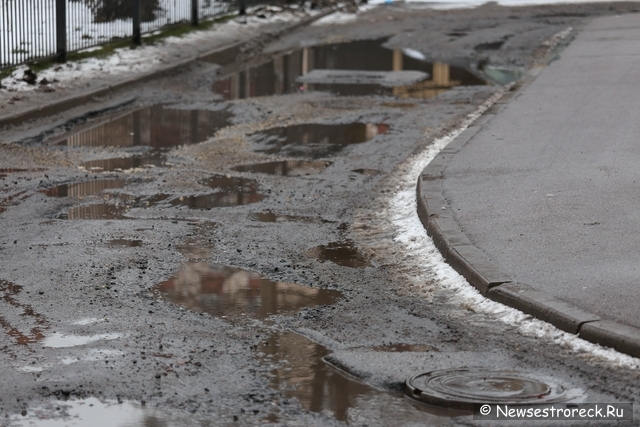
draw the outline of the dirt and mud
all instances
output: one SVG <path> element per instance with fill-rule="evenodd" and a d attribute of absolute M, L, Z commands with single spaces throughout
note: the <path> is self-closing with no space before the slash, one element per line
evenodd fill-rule
<path fill-rule="evenodd" d="M 460 411 L 415 403 L 403 397 L 404 381 L 423 372 L 453 368 L 507 369 L 559 386 L 575 401 L 628 402 L 640 399 L 638 369 L 571 347 L 555 335 L 528 333 L 456 301 L 456 290 L 443 288 L 397 240 L 398 230 L 389 212 L 391 199 L 404 185 L 399 179 L 413 157 L 456 126 L 503 88 L 495 82 L 516 77 L 529 67 L 542 66 L 561 39 L 567 40 L 592 16 L 639 11 L 635 3 L 507 8 L 489 4 L 476 9 L 435 11 L 409 4 L 385 5 L 361 14 L 349 24 L 308 26 L 228 65 L 202 61 L 180 73 L 118 93 L 103 101 L 104 113 L 88 115 L 77 109 L 0 132 L 0 359 L 4 380 L 0 386 L 0 425 L 42 425 L 74 414 L 94 426 L 107 417 L 138 426 L 331 425 L 476 425 L 469 415 Z M 428 73 L 429 79 L 405 86 L 314 84 L 296 81 L 309 68 L 353 70 L 355 62 L 364 71 L 416 70 Z"/>

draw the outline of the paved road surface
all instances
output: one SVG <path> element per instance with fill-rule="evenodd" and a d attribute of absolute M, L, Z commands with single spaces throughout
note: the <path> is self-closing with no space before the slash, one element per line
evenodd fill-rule
<path fill-rule="evenodd" d="M 602 316 L 635 326 L 640 325 L 640 175 L 640 14 L 617 17 L 598 18 L 591 22 L 561 55 L 561 59 L 553 63 L 458 153 L 445 170 L 444 191 L 461 225 L 471 240 L 499 265 L 518 280 Z"/>

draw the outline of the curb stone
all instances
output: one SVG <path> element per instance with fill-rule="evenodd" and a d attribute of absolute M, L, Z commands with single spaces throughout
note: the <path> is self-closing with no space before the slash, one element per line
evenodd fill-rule
<path fill-rule="evenodd" d="M 535 68 L 521 82 L 514 86 L 490 107 L 471 125 L 447 145 L 425 168 L 419 176 L 416 189 L 418 215 L 429 236 L 448 263 L 484 296 L 494 301 L 507 305 L 548 323 L 566 332 L 577 335 L 590 342 L 611 348 L 634 357 L 640 357 L 640 329 L 635 327 L 604 319 L 548 294 L 537 290 L 533 286 L 516 282 L 496 265 L 478 248 L 474 246 L 454 217 L 443 191 L 444 169 L 453 157 L 457 153 L 497 114 L 529 84 L 534 80 L 540 70 Z"/>
<path fill-rule="evenodd" d="M 200 60 L 213 58 L 225 60 L 233 59 L 231 54 L 244 44 L 250 43 L 251 39 L 215 48 L 209 51 L 191 58 L 142 74 L 77 95 L 73 95 L 32 109 L 9 115 L 0 116 L 0 129 L 9 126 L 14 126 L 33 119 L 53 115 L 74 108 L 92 101 L 96 98 L 102 97 L 118 90 L 132 85 L 149 81 L 175 72 L 179 69 L 193 64 Z M 274 33 L 272 37 L 279 37 L 288 32 L 311 23 L 334 12 L 333 10 L 327 10 L 314 16 L 303 19 Z"/>

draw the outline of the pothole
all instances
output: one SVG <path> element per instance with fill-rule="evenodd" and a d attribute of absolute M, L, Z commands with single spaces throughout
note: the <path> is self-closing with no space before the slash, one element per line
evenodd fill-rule
<path fill-rule="evenodd" d="M 322 158 L 339 152 L 347 145 L 362 143 L 372 139 L 378 135 L 388 133 L 391 127 L 387 124 L 361 123 L 339 124 L 315 124 L 312 123 L 273 128 L 250 135 L 249 139 L 255 144 L 255 151 L 270 154 L 281 154 L 293 157 L 299 157 Z"/>
<path fill-rule="evenodd" d="M 419 401 L 433 405 L 471 410 L 474 404 L 481 403 L 497 403 L 507 405 L 520 405 L 543 404 L 565 402 L 580 397 L 581 393 L 575 389 L 568 390 L 553 381 L 533 378 L 523 373 L 512 371 L 493 370 L 482 368 L 460 368 L 434 371 L 418 375 L 407 381 L 405 391 L 408 396 Z"/>
<path fill-rule="evenodd" d="M 188 309 L 217 316 L 238 319 L 244 316 L 251 318 L 263 319 L 273 314 L 292 313 L 303 308 L 335 303 L 341 296 L 340 291 L 306 287 L 297 284 L 272 281 L 254 272 L 207 262 L 187 262 L 175 276 L 159 284 L 155 288 L 169 301 Z"/>
<path fill-rule="evenodd" d="M 352 172 L 360 174 L 369 176 L 373 176 L 378 175 L 382 173 L 381 171 L 376 169 L 363 168 L 360 168 L 352 170 Z"/>
<path fill-rule="evenodd" d="M 157 149 L 167 149 L 182 145 L 200 143 L 213 136 L 219 130 L 230 124 L 231 112 L 225 109 L 215 111 L 168 108 L 162 105 L 154 105 L 126 113 L 112 118 L 108 121 L 95 125 L 65 137 L 55 144 L 70 147 L 119 147 L 123 148 L 141 146 L 151 147 Z"/>
<path fill-rule="evenodd" d="M 467 85 L 483 85 L 487 83 L 468 70 L 441 62 L 429 62 L 426 57 L 419 52 L 411 50 L 389 49 L 382 46 L 386 39 L 360 40 L 342 43 L 322 45 L 304 48 L 278 56 L 268 62 L 251 67 L 214 82 L 213 90 L 228 100 L 242 99 L 254 97 L 315 91 L 328 92 L 341 96 L 363 96 L 376 95 L 421 98 L 433 97 L 456 86 Z M 353 70 L 357 72 L 403 72 L 410 71 L 426 73 L 429 77 L 417 83 L 392 87 L 388 87 L 378 84 L 328 84 L 304 83 L 300 81 L 303 77 L 315 70 Z"/>
<path fill-rule="evenodd" d="M 286 176 L 301 176 L 315 174 L 322 172 L 324 169 L 331 165 L 331 162 L 323 161 L 289 160 L 281 161 L 261 163 L 257 163 L 232 167 L 231 169 L 235 171 L 242 172 L 262 173 L 266 174 Z"/>
<path fill-rule="evenodd" d="M 370 267 L 371 265 L 367 257 L 360 252 L 354 242 L 350 240 L 343 240 L 345 241 L 332 242 L 326 245 L 321 245 L 310 249 L 305 252 L 306 256 L 317 259 L 322 262 L 329 261 L 345 267 L 356 268 Z"/>

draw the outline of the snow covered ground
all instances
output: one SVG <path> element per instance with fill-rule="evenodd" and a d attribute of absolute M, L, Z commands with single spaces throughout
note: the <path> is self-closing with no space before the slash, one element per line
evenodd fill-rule
<path fill-rule="evenodd" d="M 46 78 L 48 88 L 59 89 L 80 84 L 81 81 L 106 79 L 111 80 L 136 73 L 147 72 L 179 57 L 186 51 L 195 51 L 207 46 L 222 46 L 235 36 L 247 33 L 247 29 L 255 29 L 267 23 L 286 23 L 298 20 L 308 12 L 302 10 L 290 9 L 285 10 L 275 6 L 257 6 L 253 11 L 259 10 L 259 13 L 252 14 L 251 8 L 247 17 L 239 17 L 206 30 L 192 32 L 180 37 L 169 37 L 153 45 L 144 45 L 135 49 L 125 48 L 117 49 L 113 55 L 105 58 L 90 58 L 64 64 L 38 72 L 37 83 Z M 24 65 L 18 67 L 12 74 L 0 81 L 0 92 L 29 92 L 41 88 L 42 84 L 29 84 L 22 80 L 28 66 Z M 101 49 L 97 47 L 89 50 Z"/>

